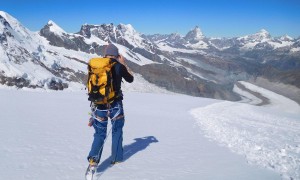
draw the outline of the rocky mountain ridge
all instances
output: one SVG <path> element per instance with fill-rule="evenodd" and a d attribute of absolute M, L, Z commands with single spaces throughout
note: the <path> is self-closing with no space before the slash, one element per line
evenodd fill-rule
<path fill-rule="evenodd" d="M 300 88 L 297 78 L 300 65 L 300 39 L 294 39 L 286 35 L 275 39 L 265 30 L 248 36 L 233 38 L 207 38 L 197 26 L 184 36 L 176 33 L 168 35 L 144 35 L 138 32 L 130 25 L 120 24 L 116 26 L 112 24 L 92 25 L 84 24 L 77 33 L 67 33 L 51 20 L 37 33 L 31 32 L 15 19 L 5 12 L 0 12 L 0 51 L 2 55 L 0 59 L 0 84 L 11 86 L 37 88 L 63 89 L 73 87 L 82 87 L 86 79 L 86 64 L 91 57 L 103 55 L 103 48 L 109 43 L 113 43 L 119 48 L 120 52 L 128 61 L 130 67 L 148 81 L 171 91 L 196 96 L 200 96 L 219 99 L 236 100 L 240 99 L 239 95 L 233 92 L 233 87 L 236 81 L 254 79 L 261 76 L 273 82 L 285 83 Z"/>

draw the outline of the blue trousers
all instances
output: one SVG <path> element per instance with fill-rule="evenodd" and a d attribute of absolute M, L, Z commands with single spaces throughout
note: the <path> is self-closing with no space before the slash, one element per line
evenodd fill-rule
<path fill-rule="evenodd" d="M 112 134 L 111 161 L 114 162 L 119 162 L 123 160 L 123 128 L 125 119 L 124 118 L 124 114 L 123 105 L 121 100 L 115 102 L 114 101 L 108 111 L 106 105 L 101 106 L 103 105 L 98 106 L 96 111 L 95 112 L 96 117 L 94 120 L 93 126 L 95 130 L 94 137 L 91 149 L 88 156 L 88 159 L 92 158 L 98 162 L 99 162 L 101 157 L 104 145 L 104 141 L 107 135 L 107 133 L 108 116 L 113 120 L 111 121 L 112 127 Z M 114 120 L 111 118 L 115 118 L 113 117 L 119 117 L 118 119 Z"/>

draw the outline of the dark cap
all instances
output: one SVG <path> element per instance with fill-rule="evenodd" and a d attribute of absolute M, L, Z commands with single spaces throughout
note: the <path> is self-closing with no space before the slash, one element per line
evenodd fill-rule
<path fill-rule="evenodd" d="M 116 58 L 119 54 L 118 49 L 115 45 L 111 44 L 107 45 L 104 52 L 104 56 L 109 56 L 107 55 L 116 56 Z"/>

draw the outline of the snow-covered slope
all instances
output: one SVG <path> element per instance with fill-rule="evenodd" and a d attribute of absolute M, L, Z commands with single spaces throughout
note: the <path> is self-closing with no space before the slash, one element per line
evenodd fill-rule
<path fill-rule="evenodd" d="M 101 39 L 99 35 L 100 31 L 93 30 L 89 38 L 79 34 L 67 33 L 54 22 L 50 20 L 39 33 L 30 31 L 14 18 L 1 10 L 0 15 L 0 31 L 1 37 L 0 52 L 1 56 L 0 61 L 0 83 L 10 86 L 16 86 L 19 88 L 27 87 L 32 88 L 55 89 L 63 89 L 67 88 L 72 89 L 83 88 L 84 84 L 84 80 L 87 69 L 86 65 L 89 59 L 98 55 L 94 52 L 101 52 L 92 44 L 97 43 L 97 47 L 109 44 Z M 147 48 L 143 46 L 144 40 L 140 38 L 139 34 L 133 29 L 131 25 L 120 25 L 119 29 L 120 35 L 131 43 L 142 48 Z M 153 63 L 153 61 L 139 54 L 135 53 L 128 48 L 119 44 L 115 44 L 119 47 L 121 53 L 128 59 L 139 65 Z M 81 44 L 82 47 L 86 47 L 89 52 L 78 51 L 77 43 Z"/>
<path fill-rule="evenodd" d="M 189 110 L 197 107 L 206 108 L 227 102 L 180 95 L 170 95 L 143 93 L 125 93 L 124 104 L 126 119 L 124 130 L 124 162 L 110 168 L 109 161 L 111 141 L 110 137 L 105 145 L 98 173 L 99 179 L 115 180 L 120 179 L 133 180 L 146 179 L 144 180 L 163 179 L 169 180 L 196 179 L 208 180 L 213 179 L 222 179 L 226 180 L 237 179 L 253 180 L 262 179 L 280 179 L 279 173 L 253 164 L 248 164 L 244 157 L 231 152 L 225 147 L 218 146 L 215 142 L 210 141 L 203 136 L 200 129 L 196 126 L 193 117 L 188 114 Z M 51 180 L 55 179 L 64 180 L 68 179 L 76 180 L 84 179 L 84 174 L 88 163 L 86 157 L 92 142 L 93 129 L 87 126 L 88 120 L 89 105 L 85 91 L 79 92 L 48 92 L 50 93 L 0 90 L 1 101 L 0 106 L 2 113 L 0 113 L 0 168 L 4 171 L 0 171 L 0 179 L 21 180 Z M 239 120 L 234 107 L 241 105 L 237 103 L 230 104 L 226 106 L 221 106 L 225 109 L 229 109 L 233 119 Z M 261 110 L 246 106 L 254 114 L 261 114 Z M 249 121 L 243 121 L 245 125 L 253 125 L 258 129 L 262 124 L 254 124 Z M 203 114 L 199 121 L 210 118 L 210 114 Z M 289 144 L 290 141 L 285 142 L 286 138 L 281 138 L 283 144 Z M 294 124 L 296 128 L 300 124 Z M 284 121 L 289 122 L 290 118 Z M 278 124 L 273 124 L 276 128 Z M 253 126 L 247 128 L 251 130 Z M 209 121 L 214 122 L 213 118 Z M 296 169 L 288 169 L 292 171 Z"/>
<path fill-rule="evenodd" d="M 2 42 L 0 46 L 0 52 L 2 55 L 0 60 L 1 64 L 0 68 L 1 76 L 1 84 L 14 85 L 21 88 L 23 87 L 40 88 L 61 89 L 69 87 L 68 82 L 72 80 L 75 81 L 80 82 L 79 76 L 85 74 L 86 69 L 86 65 L 78 61 L 82 60 L 83 62 L 92 57 L 91 55 L 76 51 L 64 49 L 49 45 L 49 42 L 47 41 L 37 33 L 30 31 L 15 19 L 6 13 L 2 12 L 0 14 L 0 20 Z M 48 25 L 58 34 L 64 33 L 62 29 L 57 26 L 54 22 L 49 21 Z"/>
<path fill-rule="evenodd" d="M 145 41 L 146 41 L 142 36 L 141 38 L 141 34 L 136 31 L 131 24 L 126 24 L 128 25 L 123 24 L 119 24 L 121 25 L 118 25 L 118 29 L 122 38 L 128 42 L 129 44 L 133 45 L 134 48 L 141 48 L 146 49 L 151 51 L 151 47 L 150 49 L 146 43 L 145 45 Z"/>
<path fill-rule="evenodd" d="M 257 164 L 266 168 L 275 170 L 281 174 L 282 179 L 299 179 L 300 177 L 300 128 L 300 106 L 295 102 L 282 96 L 267 90 L 245 82 L 241 82 L 246 88 L 258 93 L 268 99 L 270 104 L 263 106 L 255 106 L 247 104 L 235 103 L 225 101 L 194 109 L 190 112 L 196 119 L 199 126 L 207 137 L 214 140 L 233 151 L 246 157 L 247 161 L 251 164 Z M 249 100 L 257 102 L 258 100 L 251 94 L 244 92 L 243 95 Z M 236 92 L 242 92 L 240 90 Z"/>

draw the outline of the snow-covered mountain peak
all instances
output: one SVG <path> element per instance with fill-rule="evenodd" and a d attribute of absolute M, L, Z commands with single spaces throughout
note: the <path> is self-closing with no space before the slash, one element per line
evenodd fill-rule
<path fill-rule="evenodd" d="M 12 51 L 15 51 L 15 49 L 18 49 L 19 45 L 22 44 L 21 47 L 29 49 L 36 46 L 35 38 L 35 34 L 22 25 L 19 21 L 7 13 L 3 11 L 0 11 L 0 32 L 5 32 L 2 36 L 5 40 L 8 46 L 6 47 L 10 47 Z"/>
<path fill-rule="evenodd" d="M 205 37 L 202 32 L 200 28 L 197 25 L 195 28 L 188 32 L 184 38 L 185 42 L 185 46 L 190 47 L 194 49 L 206 49 L 208 48 L 208 44 L 204 41 Z"/>
<path fill-rule="evenodd" d="M 3 11 L 0 11 L 0 16 L 1 16 L 5 19 L 7 20 L 5 21 L 11 22 L 15 21 L 16 23 L 17 20 L 7 13 Z"/>
<path fill-rule="evenodd" d="M 265 34 L 269 34 L 269 33 L 266 29 L 262 29 L 257 33 Z"/>
<path fill-rule="evenodd" d="M 0 11 L 0 15 L 2 16 L 8 13 L 5 13 L 7 12 L 2 11 Z"/>
<path fill-rule="evenodd" d="M 2 16 L 2 20 L 1 20 L 3 25 L 5 26 L 9 25 L 12 29 L 20 34 L 25 35 L 23 36 L 27 36 L 28 35 L 30 31 L 26 28 L 16 19 L 7 13 L 3 11 L 0 11 L 0 19 Z"/>
<path fill-rule="evenodd" d="M 51 20 L 49 20 L 47 24 L 48 28 L 49 26 L 50 31 L 58 35 L 68 34 L 63 30 L 63 29 L 54 22 Z"/>
<path fill-rule="evenodd" d="M 259 36 L 263 38 L 270 38 L 271 37 L 270 33 L 266 30 L 265 29 L 261 29 L 260 31 L 255 34 L 255 35 Z"/>
<path fill-rule="evenodd" d="M 119 30 L 121 37 L 127 41 L 127 42 L 135 47 L 142 47 L 148 49 L 145 46 L 144 42 L 145 40 L 142 36 L 142 34 L 136 31 L 131 24 L 126 24 L 128 25 L 123 24 L 119 24 L 117 27 L 117 30 Z"/>
<path fill-rule="evenodd" d="M 197 25 L 195 28 L 190 31 L 186 34 L 185 39 L 188 41 L 198 41 L 203 39 L 204 37 L 204 36 L 201 30 Z"/>
<path fill-rule="evenodd" d="M 141 39 L 141 34 L 135 30 L 133 26 L 130 24 L 122 24 L 122 23 L 117 26 L 118 31 L 119 29 L 123 35 L 123 36 L 127 36 L 132 37 L 135 39 Z"/>
<path fill-rule="evenodd" d="M 263 29 L 260 30 L 260 31 L 254 34 L 248 35 L 247 35 L 243 37 L 238 38 L 238 40 L 244 41 L 245 43 L 248 42 L 265 42 L 271 40 L 271 36 L 269 32 L 267 30 Z"/>
<path fill-rule="evenodd" d="M 283 35 L 285 36 L 281 36 L 279 39 L 282 41 L 291 41 L 295 40 L 291 37 L 287 35 Z"/>
<path fill-rule="evenodd" d="M 138 33 L 137 32 L 133 27 L 131 24 L 124 24 L 120 23 L 118 27 L 121 31 L 126 32 L 128 32 L 132 34 Z"/>
<path fill-rule="evenodd" d="M 260 41 L 260 42 L 269 40 L 270 38 L 271 40 L 271 36 L 270 34 L 267 30 L 263 29 L 260 30 L 260 31 L 254 34 L 248 36 L 248 39 L 254 41 Z"/>
<path fill-rule="evenodd" d="M 5 16 L 0 14 L 0 31 L 2 31 L 3 32 L 5 28 L 10 27 L 10 25 L 7 21 L 5 17 Z"/>

